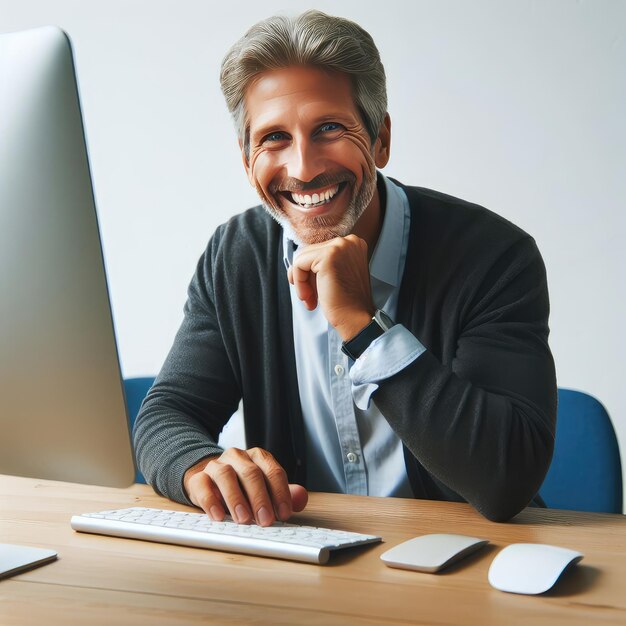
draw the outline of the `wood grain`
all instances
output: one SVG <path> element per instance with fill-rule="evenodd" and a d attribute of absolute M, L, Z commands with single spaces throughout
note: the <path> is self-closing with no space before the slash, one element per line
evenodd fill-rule
<path fill-rule="evenodd" d="M 193 510 L 160 497 L 144 484 L 118 489 L 0 476 L 0 541 L 57 549 L 59 561 L 0 582 L 0 624 L 197 624 L 551 624 L 626 623 L 626 519 L 622 516 L 528 509 L 507 524 L 490 523 L 465 504 L 313 493 L 305 511 L 294 518 L 296 522 L 383 535 L 385 543 L 356 549 L 332 557 L 329 565 L 323 566 L 78 533 L 68 523 L 72 514 L 130 506 L 149 506 L 180 510 Z M 541 596 L 520 596 L 496 591 L 487 582 L 488 567 L 499 549 L 514 542 L 548 543 L 581 550 L 586 558 L 548 593 Z M 386 549 L 409 538 L 431 532 L 451 532 L 489 538 L 490 546 L 437 576 L 388 568 L 378 558 Z"/>

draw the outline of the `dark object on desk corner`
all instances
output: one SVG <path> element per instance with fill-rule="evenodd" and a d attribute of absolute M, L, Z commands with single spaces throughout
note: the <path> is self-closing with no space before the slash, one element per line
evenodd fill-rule
<path fill-rule="evenodd" d="M 392 548 L 381 555 L 381 560 L 390 567 L 430 573 L 435 573 L 463 559 L 488 544 L 488 540 L 457 534 L 426 534 L 406 541 Z"/>
<path fill-rule="evenodd" d="M 558 388 L 557 428 L 553 460 L 540 491 L 541 496 L 549 508 L 594 512 L 623 513 L 622 475 L 619 445 L 608 412 L 598 400 L 583 392 Z"/>
<path fill-rule="evenodd" d="M 136 377 L 124 379 L 124 384 L 129 423 L 130 430 L 132 431 L 134 424 L 142 403 L 148 392 L 154 383 L 156 377 Z M 137 468 L 135 480 L 136 483 L 146 484 L 146 480 Z"/>

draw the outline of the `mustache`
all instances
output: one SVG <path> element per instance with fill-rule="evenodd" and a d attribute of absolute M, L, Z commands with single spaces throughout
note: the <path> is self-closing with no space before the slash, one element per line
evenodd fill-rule
<path fill-rule="evenodd" d="M 356 176 L 351 172 L 343 172 L 339 173 L 323 173 L 306 182 L 292 177 L 286 177 L 272 184 L 269 188 L 272 193 L 281 192 L 293 192 L 300 193 L 346 182 L 354 184 L 356 181 Z"/>

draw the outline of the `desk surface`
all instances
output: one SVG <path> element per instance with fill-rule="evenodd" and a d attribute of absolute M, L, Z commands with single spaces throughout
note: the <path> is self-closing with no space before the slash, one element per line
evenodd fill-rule
<path fill-rule="evenodd" d="M 296 522 L 383 535 L 385 543 L 356 549 L 332 556 L 329 565 L 322 566 L 78 533 L 69 528 L 71 514 L 131 506 L 191 510 L 158 496 L 146 485 L 118 489 L 0 476 L 0 542 L 51 548 L 59 552 L 58 561 L 0 582 L 0 624 L 137 624 L 164 625 L 202 623 L 234 624 L 517 624 L 554 624 L 626 623 L 626 520 L 625 516 L 528 509 L 506 524 L 488 522 L 466 504 L 312 493 L 306 510 L 294 518 Z M 487 583 L 488 567 L 499 549 L 513 542 L 549 543 L 583 551 L 585 559 L 549 592 L 541 596 L 523 596 L 498 592 Z M 379 560 L 380 553 L 404 540 L 430 532 L 452 532 L 489 538 L 492 545 L 439 575 L 389 569 Z"/>

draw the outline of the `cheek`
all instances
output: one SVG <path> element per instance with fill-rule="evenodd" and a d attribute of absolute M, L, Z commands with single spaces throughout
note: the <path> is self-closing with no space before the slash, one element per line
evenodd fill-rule
<path fill-rule="evenodd" d="M 375 164 L 369 141 L 369 136 L 366 140 L 361 134 L 353 134 L 346 136 L 346 141 L 342 143 L 342 159 L 346 165 L 350 164 L 350 168 L 358 175 L 361 172 L 370 172 L 375 169 Z"/>
<path fill-rule="evenodd" d="M 263 157 L 263 154 L 256 154 L 250 158 L 250 168 L 248 171 L 248 176 L 252 184 L 257 187 L 259 186 L 264 187 L 266 186 L 268 175 L 268 169 L 266 161 Z"/>
<path fill-rule="evenodd" d="M 265 189 L 270 183 L 274 176 L 275 168 L 269 155 L 262 152 L 254 155 L 251 158 L 249 174 L 251 181 L 256 187 L 260 186 Z"/>
<path fill-rule="evenodd" d="M 270 186 L 275 181 L 280 169 L 276 164 L 271 154 L 261 152 L 251 156 L 249 171 L 249 179 L 252 185 L 265 203 L 277 209 L 277 201 L 270 191 Z"/>

